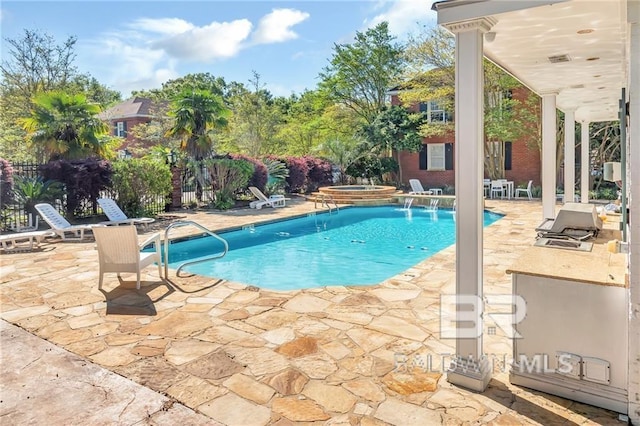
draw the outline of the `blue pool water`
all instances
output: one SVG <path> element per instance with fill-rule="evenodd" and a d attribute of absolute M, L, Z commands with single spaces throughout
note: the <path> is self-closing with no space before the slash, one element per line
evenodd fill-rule
<path fill-rule="evenodd" d="M 225 279 L 275 290 L 287 290 L 335 285 L 369 285 L 378 283 L 409 268 L 454 243 L 455 239 L 455 224 L 452 210 L 441 209 L 436 212 L 430 212 L 420 207 L 407 211 L 389 206 L 345 208 L 334 214 L 322 213 L 218 234 L 229 243 L 229 251 L 225 257 L 209 262 L 186 266 L 183 271 L 200 275 Z M 171 243 L 169 267 L 176 268 L 185 261 L 220 252 L 223 245 L 210 236 Z M 491 224 L 503 216 L 485 211 L 484 226 Z"/>

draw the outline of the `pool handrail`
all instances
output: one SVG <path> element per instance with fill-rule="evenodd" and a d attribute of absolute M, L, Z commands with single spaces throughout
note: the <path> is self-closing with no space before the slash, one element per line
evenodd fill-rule
<path fill-rule="evenodd" d="M 223 243 L 224 247 L 224 252 L 219 253 L 196 260 L 187 261 L 179 265 L 176 271 L 176 277 L 179 277 L 179 273 L 185 266 L 204 262 L 224 257 L 227 253 L 229 249 L 227 241 L 197 222 L 189 220 L 181 220 L 171 223 L 166 229 L 164 235 L 164 270 L 165 278 L 168 278 L 168 255 L 170 243 L 168 236 L 171 229 L 173 228 L 192 225 L 202 230 L 206 233 Z"/>
<path fill-rule="evenodd" d="M 339 208 L 336 201 L 335 201 L 331 195 L 323 194 L 318 194 L 321 198 L 321 207 L 325 206 L 329 209 L 329 213 L 332 214 L 332 207 L 328 204 L 327 200 L 327 196 L 328 197 L 330 201 L 334 204 L 336 211 L 339 212 Z M 317 209 L 317 204 L 318 198 L 317 195 L 314 201 L 314 208 Z"/>

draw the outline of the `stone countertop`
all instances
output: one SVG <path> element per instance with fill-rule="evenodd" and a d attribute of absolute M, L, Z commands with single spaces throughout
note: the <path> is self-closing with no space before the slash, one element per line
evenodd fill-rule
<path fill-rule="evenodd" d="M 620 253 L 608 253 L 607 248 L 607 242 L 614 239 L 621 240 L 621 232 L 612 228 L 611 223 L 606 223 L 607 227 L 601 231 L 596 239 L 592 241 L 594 246 L 590 252 L 585 252 L 554 248 L 532 246 L 525 250 L 507 270 L 508 274 L 522 274 L 541 277 L 568 280 L 582 283 L 620 287 L 626 287 L 626 269 L 627 255 Z"/>

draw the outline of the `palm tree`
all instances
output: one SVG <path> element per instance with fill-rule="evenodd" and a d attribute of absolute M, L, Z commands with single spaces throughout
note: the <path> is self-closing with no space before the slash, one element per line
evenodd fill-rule
<path fill-rule="evenodd" d="M 196 181 L 196 198 L 201 202 L 203 183 L 201 173 L 203 159 L 209 157 L 213 154 L 213 132 L 217 129 L 224 129 L 228 124 L 228 118 L 232 112 L 224 104 L 222 97 L 214 94 L 207 90 L 200 90 L 184 89 L 172 102 L 169 115 L 174 117 L 174 123 L 167 133 L 169 137 L 178 136 L 181 140 L 180 148 L 193 160 L 191 166 L 195 169 Z"/>
<path fill-rule="evenodd" d="M 88 102 L 85 96 L 81 94 L 71 95 L 61 92 L 45 92 L 34 96 L 30 117 L 22 119 L 21 123 L 28 134 L 32 144 L 42 144 L 49 159 L 78 159 L 96 155 L 102 158 L 107 158 L 111 151 L 109 138 L 105 138 L 109 127 L 96 116 L 101 110 L 99 106 Z"/>
<path fill-rule="evenodd" d="M 231 111 L 225 107 L 222 97 L 213 94 L 207 90 L 195 90 L 185 89 L 173 100 L 169 114 L 175 118 L 174 125 L 168 130 L 168 136 L 177 136 L 181 138 L 180 148 L 189 156 L 198 161 L 212 154 L 214 129 L 224 129 L 227 125 Z"/>
<path fill-rule="evenodd" d="M 348 167 L 367 155 L 370 152 L 371 148 L 365 140 L 354 136 L 353 138 L 331 139 L 320 145 L 316 149 L 317 152 L 339 168 L 340 176 L 340 182 L 345 184 L 347 175 L 346 171 Z"/>

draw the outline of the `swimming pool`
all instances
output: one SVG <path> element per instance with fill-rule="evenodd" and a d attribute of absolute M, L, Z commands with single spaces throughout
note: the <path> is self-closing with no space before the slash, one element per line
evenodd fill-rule
<path fill-rule="evenodd" d="M 376 207 L 354 207 L 341 209 L 337 214 L 320 213 L 258 226 L 247 226 L 241 230 L 219 233 L 229 244 L 229 251 L 225 257 L 214 261 L 186 266 L 184 272 L 224 279 L 276 290 L 288 290 L 336 285 L 370 285 L 379 283 L 411 267 L 455 242 L 455 224 L 453 211 L 443 209 L 433 212 L 420 208 L 405 210 L 389 206 Z M 210 237 L 173 242 L 169 251 L 169 267 L 176 268 L 185 261 L 199 258 L 222 251 L 222 244 Z M 492 223 L 503 216 L 485 211 L 484 226 Z"/>

